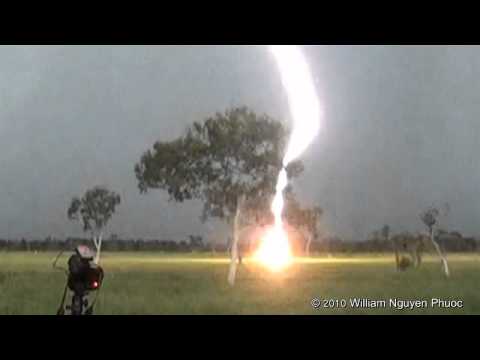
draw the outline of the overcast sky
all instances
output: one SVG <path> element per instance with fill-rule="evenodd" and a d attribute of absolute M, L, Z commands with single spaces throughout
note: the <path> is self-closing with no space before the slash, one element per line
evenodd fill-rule
<path fill-rule="evenodd" d="M 123 201 L 109 228 L 121 237 L 185 239 L 189 234 L 213 234 L 217 225 L 202 225 L 199 220 L 200 208 L 197 203 L 173 204 L 159 191 L 139 195 L 133 168 L 143 152 L 156 141 L 176 138 L 192 122 L 232 106 L 246 105 L 260 113 L 265 112 L 285 122 L 289 122 L 289 110 L 274 60 L 265 46 L 65 46 L 0 46 L 0 237 L 43 238 L 50 235 L 58 238 L 81 234 L 81 226 L 67 222 L 66 211 L 70 198 L 95 185 L 106 185 L 120 193 Z M 348 238 L 362 238 L 384 224 L 390 224 L 393 231 L 422 230 L 417 214 L 428 205 L 449 202 L 451 210 L 443 225 L 473 235 L 480 235 L 480 194 L 477 190 L 480 182 L 480 165 L 476 157 L 480 150 L 480 47 L 412 46 L 306 46 L 304 50 L 313 72 L 325 113 L 322 132 L 303 157 L 307 170 L 294 185 L 300 197 L 310 204 L 320 205 L 325 211 L 324 230 Z"/>

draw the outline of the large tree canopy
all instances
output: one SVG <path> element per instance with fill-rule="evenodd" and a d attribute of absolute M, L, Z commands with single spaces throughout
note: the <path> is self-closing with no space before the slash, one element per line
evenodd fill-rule
<path fill-rule="evenodd" d="M 231 221 L 235 214 L 239 197 L 244 195 L 248 198 L 263 199 L 273 194 L 288 138 L 288 130 L 279 122 L 266 115 L 259 116 L 246 107 L 228 109 L 223 113 L 218 113 L 202 122 L 196 122 L 178 139 L 166 142 L 156 142 L 151 150 L 146 151 L 134 168 L 140 190 L 143 194 L 149 189 L 161 189 L 167 191 L 171 200 L 181 202 L 195 198 L 203 201 L 202 221 L 214 217 Z M 301 161 L 291 162 L 287 169 L 289 178 L 298 176 L 303 170 Z"/>

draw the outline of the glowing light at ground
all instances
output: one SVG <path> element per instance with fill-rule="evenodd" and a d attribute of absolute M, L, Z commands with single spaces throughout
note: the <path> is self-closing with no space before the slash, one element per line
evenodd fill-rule
<path fill-rule="evenodd" d="M 290 265 L 293 259 L 291 252 L 287 235 L 283 228 L 274 225 L 272 228 L 268 230 L 262 240 L 260 247 L 254 256 L 254 259 L 266 266 L 271 270 L 275 272 L 282 270 Z"/>
<path fill-rule="evenodd" d="M 274 225 L 261 240 L 260 246 L 253 258 L 259 261 L 273 271 L 279 271 L 292 263 L 293 259 L 287 234 L 283 225 L 282 214 L 284 206 L 283 192 L 288 184 L 286 168 L 288 164 L 302 154 L 315 137 L 320 129 L 320 121 L 321 111 L 313 80 L 307 63 L 299 47 L 295 46 L 271 46 L 270 48 L 277 62 L 281 76 L 282 83 L 286 91 L 293 122 L 292 132 L 283 161 L 283 167 L 280 171 L 277 182 L 275 195 L 271 206 L 271 210 L 274 216 Z"/>

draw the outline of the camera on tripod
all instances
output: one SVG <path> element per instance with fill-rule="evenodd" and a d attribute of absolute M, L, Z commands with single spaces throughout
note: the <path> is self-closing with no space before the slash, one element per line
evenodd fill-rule
<path fill-rule="evenodd" d="M 75 250 L 75 252 L 68 261 L 69 274 L 68 279 L 68 285 L 69 289 L 76 293 L 83 294 L 88 292 L 97 290 L 100 286 L 103 279 L 103 269 L 93 262 L 93 255 L 88 247 L 84 246 L 78 246 Z"/>
<path fill-rule="evenodd" d="M 94 262 L 94 255 L 87 246 L 82 245 L 75 247 L 75 252 L 70 257 L 68 261 L 68 276 L 61 304 L 57 314 L 62 315 L 69 313 L 72 315 L 89 315 L 93 313 L 93 308 L 96 298 L 89 307 L 88 296 L 90 292 L 97 292 L 97 296 L 103 281 L 104 275 L 103 269 L 99 265 Z M 68 289 L 71 291 L 72 295 L 71 305 L 65 306 L 65 301 Z"/>

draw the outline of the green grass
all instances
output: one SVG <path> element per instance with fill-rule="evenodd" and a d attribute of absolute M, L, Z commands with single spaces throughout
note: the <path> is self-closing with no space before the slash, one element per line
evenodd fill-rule
<path fill-rule="evenodd" d="M 105 253 L 101 259 L 106 275 L 95 311 L 96 314 L 480 314 L 480 255 L 449 255 L 449 261 L 452 275 L 448 280 L 442 274 L 439 260 L 435 256 L 427 257 L 421 268 L 398 273 L 394 270 L 393 255 L 355 255 L 330 258 L 324 257 L 315 257 L 297 262 L 286 272 L 274 275 L 248 260 L 239 269 L 235 288 L 230 288 L 227 283 L 228 259 L 221 255 L 189 254 Z M 55 314 L 63 290 L 65 275 L 52 269 L 53 253 L 0 253 L 0 314 Z M 429 300 L 435 297 L 446 299 L 463 300 L 463 309 L 436 309 L 396 310 L 388 307 L 384 309 L 358 309 L 350 308 L 313 309 L 310 303 L 314 297 L 329 299 L 366 298 L 377 300 L 395 298 L 413 300 Z M 60 262 L 66 265 L 67 255 L 63 255 Z"/>

